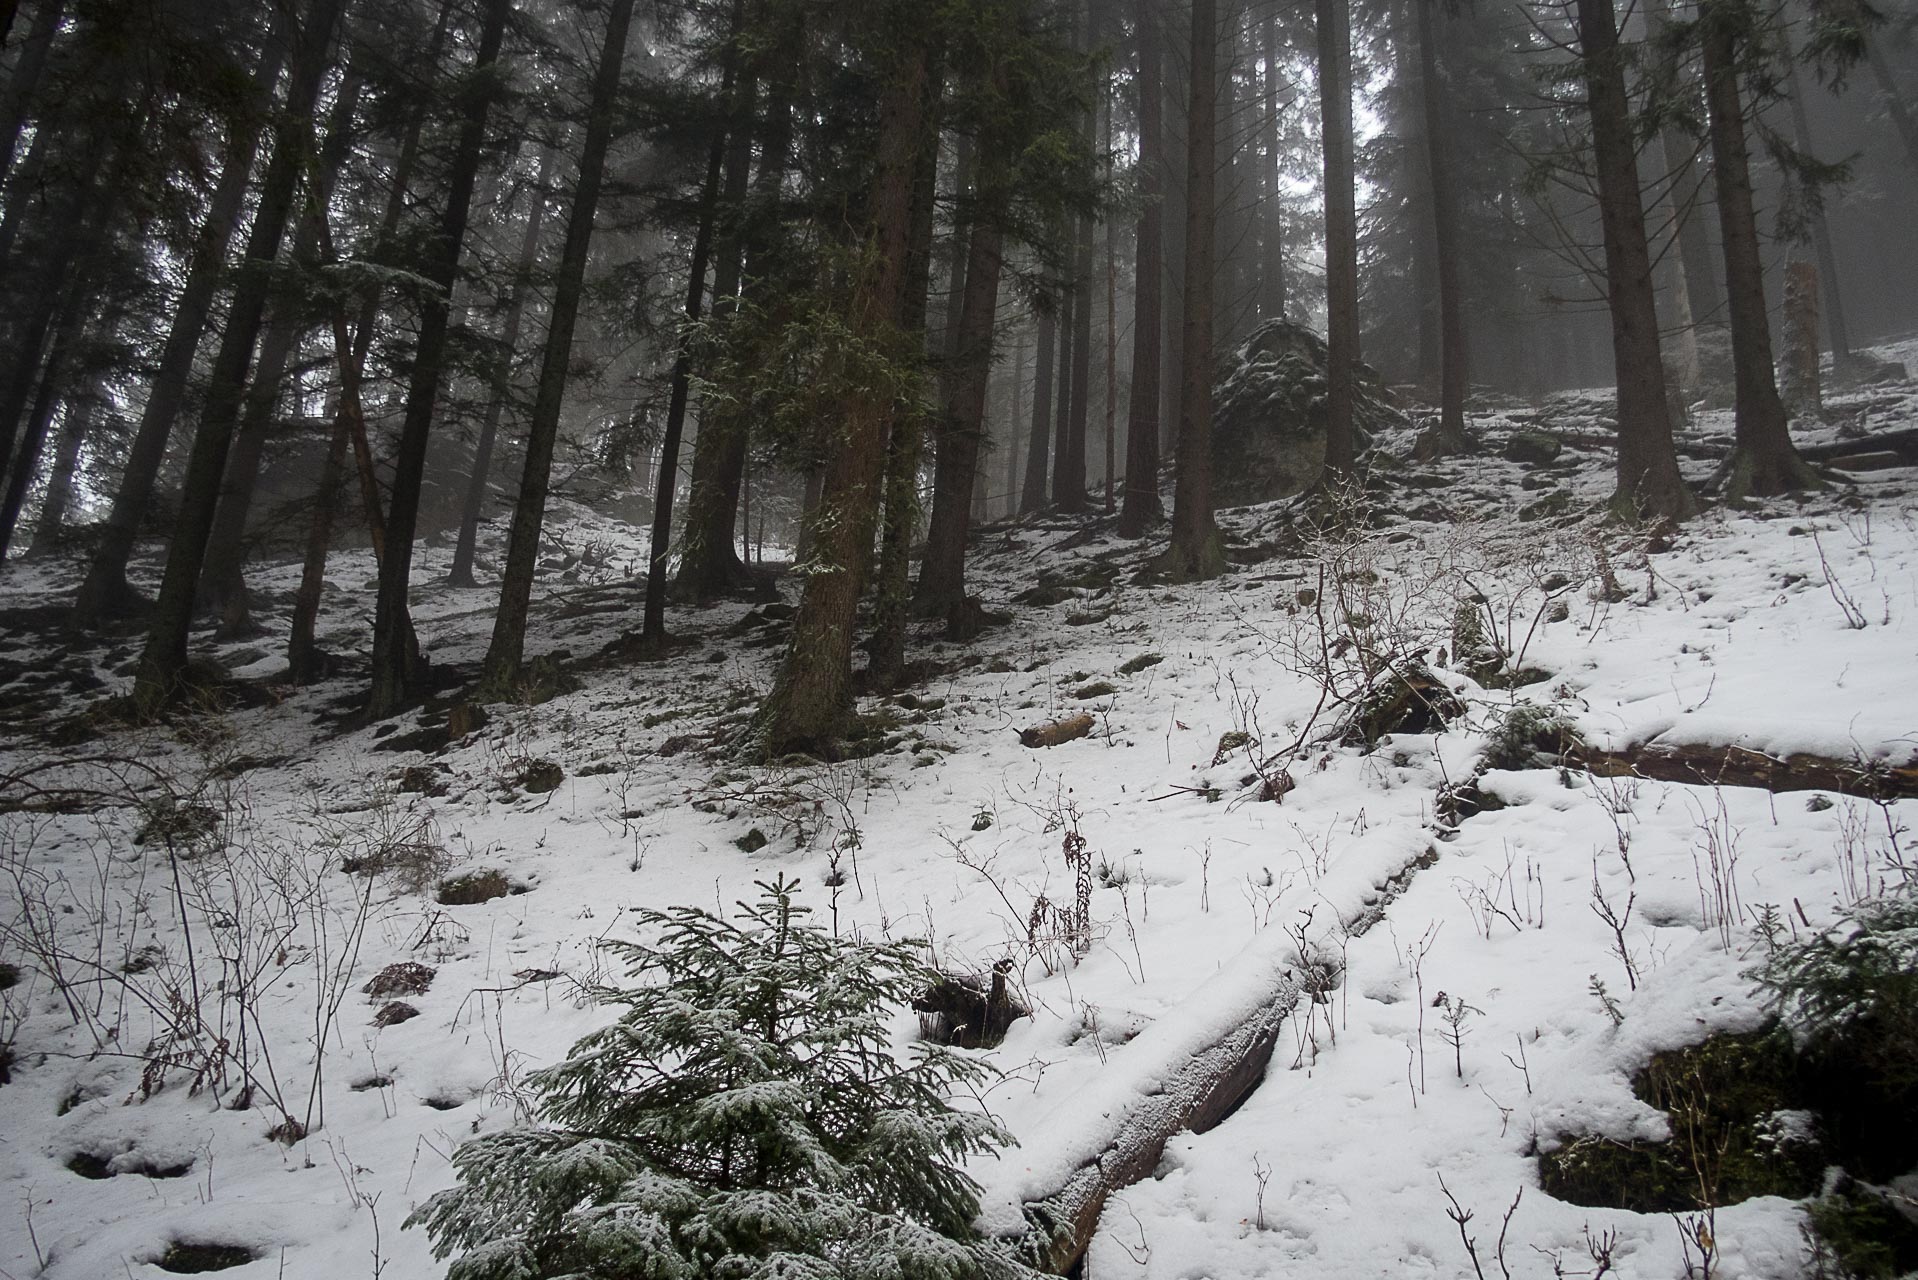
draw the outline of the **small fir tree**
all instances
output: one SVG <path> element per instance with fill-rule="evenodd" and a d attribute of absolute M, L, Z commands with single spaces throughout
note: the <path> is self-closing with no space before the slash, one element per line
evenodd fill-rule
<path fill-rule="evenodd" d="M 524 1280 L 557 1276 L 630 1280 L 857 1278 L 995 1280 L 1033 1275 L 974 1229 L 978 1188 L 959 1166 L 964 1156 L 1011 1141 L 990 1117 L 953 1109 L 946 1096 L 988 1074 L 987 1066 L 940 1046 L 916 1045 L 905 1060 L 888 1051 L 890 1015 L 937 978 L 917 944 L 855 942 L 804 922 L 793 881 L 780 877 L 731 922 L 693 907 L 640 913 L 658 943 L 613 942 L 636 982 L 594 993 L 625 1010 L 614 1024 L 579 1041 L 569 1059 L 530 1078 L 544 1123 L 476 1139 L 455 1155 L 461 1185 L 433 1196 L 407 1223 L 425 1225 L 440 1257 L 458 1253 L 448 1280 Z"/>

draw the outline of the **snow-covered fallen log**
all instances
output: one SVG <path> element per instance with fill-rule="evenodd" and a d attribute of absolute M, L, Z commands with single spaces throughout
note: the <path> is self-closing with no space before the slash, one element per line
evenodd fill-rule
<path fill-rule="evenodd" d="M 1648 742 L 1613 751 L 1582 746 L 1570 754 L 1567 762 L 1597 775 L 1611 777 L 1641 777 L 1656 781 L 1700 785 L 1749 786 L 1773 792 L 1824 790 L 1875 799 L 1918 798 L 1918 764 L 1865 763 L 1807 753 L 1795 753 L 1779 756 L 1734 745 Z"/>

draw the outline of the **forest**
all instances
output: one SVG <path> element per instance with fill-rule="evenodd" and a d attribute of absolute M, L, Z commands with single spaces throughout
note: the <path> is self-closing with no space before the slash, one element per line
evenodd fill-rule
<path fill-rule="evenodd" d="M 1918 596 L 1918 7 L 1872 0 L 0 0 L 0 1134 L 0 1276 L 765 1277 L 1721 1276 L 1890 1279 L 1918 1272 L 1918 703 L 1909 678 Z"/>

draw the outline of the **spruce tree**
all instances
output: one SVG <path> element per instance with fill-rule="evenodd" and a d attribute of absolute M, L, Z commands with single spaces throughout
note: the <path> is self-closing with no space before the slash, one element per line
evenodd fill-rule
<path fill-rule="evenodd" d="M 461 1185 L 433 1196 L 407 1223 L 426 1227 L 456 1280 L 624 1280 L 634 1277 L 734 1280 L 833 1277 L 843 1280 L 1015 1280 L 1035 1275 L 976 1232 L 977 1190 L 959 1162 L 1011 1140 L 987 1115 L 952 1108 L 947 1095 L 988 1075 L 986 1066 L 944 1047 L 920 1044 L 897 1056 L 887 1034 L 893 1015 L 938 979 L 919 944 L 861 942 L 808 923 L 793 881 L 780 878 L 728 921 L 696 907 L 639 911 L 641 930 L 658 940 L 607 944 L 627 963 L 631 984 L 597 988 L 598 1001 L 621 1010 L 616 1022 L 578 1042 L 566 1060 L 529 1078 L 540 1122 L 468 1142 L 453 1157 Z"/>

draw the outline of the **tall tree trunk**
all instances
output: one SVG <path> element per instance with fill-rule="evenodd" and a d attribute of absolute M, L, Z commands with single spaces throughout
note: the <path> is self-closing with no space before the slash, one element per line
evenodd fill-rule
<path fill-rule="evenodd" d="M 875 691 L 896 688 L 905 669 L 908 629 L 912 611 L 910 572 L 912 538 L 922 512 L 919 496 L 924 427 L 918 413 L 896 413 L 888 431 L 872 633 L 869 643 L 868 683 Z M 928 326 L 936 216 L 939 147 L 931 144 L 921 149 L 913 182 L 911 231 L 899 327 L 918 349 L 932 346 Z M 943 88 L 943 56 L 935 50 L 926 83 L 925 133 L 935 140 L 939 134 L 939 106 Z M 941 339 L 942 349 L 957 332 L 957 281 L 964 273 L 964 261 L 952 260 L 948 272 L 952 281 Z M 970 147 L 959 147 L 954 172 L 954 208 L 964 203 Z M 952 363 L 950 350 L 942 350 L 940 361 L 941 413 L 947 408 L 943 392 Z M 952 244 L 962 243 L 963 235 L 956 215 Z"/>
<path fill-rule="evenodd" d="M 691 353 L 686 339 L 681 337 L 671 375 L 669 404 L 656 476 L 641 638 L 652 644 L 662 644 L 666 637 L 664 621 L 671 528 L 680 450 L 690 391 Z M 700 220 L 691 255 L 684 312 L 689 325 L 698 321 L 703 313 L 707 271 L 713 248 L 724 167 L 728 148 L 728 135 L 721 131 L 711 140 L 701 194 Z M 743 18 L 743 0 L 734 0 L 721 96 L 724 101 L 732 99 L 737 76 L 738 40 Z"/>
<path fill-rule="evenodd" d="M 1183 350 L 1177 466 L 1170 547 L 1156 564 L 1173 582 L 1216 578 L 1225 568 L 1222 543 L 1214 521 L 1211 488 L 1213 324 L 1217 67 L 1218 26 L 1215 0 L 1192 0 L 1189 65 L 1191 86 L 1188 115 L 1184 255 Z"/>
<path fill-rule="evenodd" d="M 557 155 L 548 149 L 542 157 L 538 177 L 529 194 L 531 202 L 518 251 L 516 273 L 502 325 L 500 340 L 501 365 L 495 378 L 475 448 L 474 461 L 463 504 L 462 518 L 447 583 L 458 588 L 478 585 L 473 573 L 478 525 L 483 511 L 499 426 L 512 388 L 514 363 L 530 289 L 530 277 L 538 265 L 539 248 L 547 211 L 548 189 L 557 179 Z"/>
<path fill-rule="evenodd" d="M 757 581 L 733 544 L 750 442 L 748 425 L 733 413 L 710 411 L 702 414 L 694 446 L 679 570 L 673 581 L 673 598 L 704 603 Z M 735 226 L 719 254 L 714 283 L 714 316 L 737 310 L 737 294 L 765 270 L 770 238 L 766 225 L 775 218 L 790 159 L 792 116 L 790 73 L 782 67 L 769 77 L 766 134 L 757 173 L 751 176 L 749 213 L 741 207 L 747 201 L 752 135 L 745 125 L 746 110 L 733 112 L 740 124 L 726 165 L 722 202 L 734 211 Z M 750 110 L 749 91 L 742 96 Z"/>
<path fill-rule="evenodd" d="M 540 374 L 527 433 L 526 454 L 503 569 L 500 602 L 482 674 L 482 687 L 504 696 L 519 680 L 528 610 L 574 336 L 595 219 L 612 132 L 615 101 L 635 0 L 613 0 L 608 16 L 605 42 L 591 93 L 577 185 L 568 218 Z"/>
<path fill-rule="evenodd" d="M 495 82 L 510 0 L 485 0 L 476 59 L 462 94 L 461 117 L 442 216 L 421 273 L 433 288 L 421 301 L 419 329 L 400 435 L 395 452 L 392 494 L 386 522 L 387 553 L 381 565 L 375 616 L 368 714 L 374 721 L 394 715 L 416 691 L 420 656 L 412 639 L 408 597 L 412 557 L 428 443 L 442 378 L 451 300 L 481 156 L 487 120 L 497 89 Z"/>
<path fill-rule="evenodd" d="M 1910 96 L 1899 88 L 1875 33 L 1866 38 L 1866 58 L 1881 92 L 1884 104 L 1896 128 L 1914 172 L 1918 175 L 1918 127 L 1910 108 Z"/>
<path fill-rule="evenodd" d="M 1735 448 L 1725 472 L 1727 498 L 1734 501 L 1823 486 L 1815 472 L 1799 457 L 1789 435 L 1786 412 L 1776 387 L 1736 55 L 1743 17 L 1736 0 L 1702 0 L 1699 29 L 1722 238 L 1735 379 Z"/>
<path fill-rule="evenodd" d="M 68 315 L 62 322 L 49 351 L 25 425 L 7 473 L 4 495 L 0 497 L 0 563 L 4 561 L 11 547 L 16 528 L 55 417 L 66 396 L 66 380 L 75 347 L 79 340 L 88 309 L 76 290 L 70 290 L 67 302 Z"/>
<path fill-rule="evenodd" d="M 313 0 L 297 42 L 283 120 L 260 191 L 245 257 L 247 265 L 236 288 L 186 470 L 179 513 L 154 614 L 135 677 L 134 699 L 143 709 L 154 710 L 176 697 L 187 666 L 189 628 L 223 475 L 271 285 L 271 267 L 278 256 L 305 161 L 302 122 L 311 115 L 328 62 L 328 55 L 342 0 Z"/>
<path fill-rule="evenodd" d="M 1825 209 L 1821 198 L 1810 212 L 1811 232 L 1819 267 L 1820 290 L 1833 359 L 1834 375 L 1841 375 L 1852 360 L 1852 351 L 1838 277 L 1837 262 Z M 1788 85 L 1794 128 L 1794 144 L 1798 151 L 1809 158 L 1814 150 L 1801 81 L 1794 62 L 1788 62 Z"/>
<path fill-rule="evenodd" d="M 37 386 L 47 349 L 64 314 L 69 314 L 81 290 L 73 287 L 99 237 L 118 205 L 129 154 L 117 148 L 113 166 L 102 179 L 104 148 L 97 139 L 90 158 L 79 165 L 81 171 L 70 176 L 47 213 L 47 240 L 38 250 L 39 261 L 26 269 L 10 263 L 8 273 L 26 276 L 23 295 L 7 301 L 25 310 L 24 316 L 14 317 L 14 327 L 0 333 L 0 472 L 10 459 Z"/>
<path fill-rule="evenodd" d="M 302 334 L 302 324 L 291 315 L 274 312 L 266 325 L 229 454 L 200 585 L 198 607 L 219 617 L 219 637 L 238 640 L 254 633 L 244 576 L 247 526 L 266 445 L 275 425 L 287 370 Z"/>
<path fill-rule="evenodd" d="M 1617 487 L 1612 503 L 1613 512 L 1629 520 L 1647 516 L 1682 518 L 1695 512 L 1695 505 L 1679 474 L 1660 350 L 1655 289 L 1643 209 L 1630 104 L 1612 0 L 1577 0 L 1577 27 L 1592 131 L 1605 255 L 1618 405 Z"/>
<path fill-rule="evenodd" d="M 1285 234 L 1281 157 L 1277 19 L 1275 6 L 1266 13 L 1262 25 L 1265 174 L 1265 196 L 1261 226 L 1261 312 L 1264 319 L 1283 319 L 1286 305 Z"/>
<path fill-rule="evenodd" d="M 1044 508 L 1047 494 L 1048 448 L 1050 437 L 1050 408 L 1052 403 L 1057 323 L 1052 309 L 1038 310 L 1035 353 L 1035 378 L 1030 419 L 1030 433 L 1027 439 L 1027 458 L 1018 507 L 1018 514 L 1031 514 Z"/>
<path fill-rule="evenodd" d="M 75 599 L 72 624 L 86 630 L 135 608 L 138 598 L 126 580 L 126 570 L 150 504 L 174 426 L 185 403 L 198 349 L 225 272 L 228 246 L 241 217 L 261 134 L 258 125 L 235 125 L 229 134 L 221 171 L 195 239 L 186 278 L 181 288 L 101 538 Z M 255 94 L 262 102 L 269 98 L 282 66 L 282 41 L 271 39 L 252 80 Z"/>
<path fill-rule="evenodd" d="M 233 639 L 255 634 L 244 576 L 248 524 L 266 446 L 274 428 L 287 368 L 308 328 L 296 305 L 273 304 L 228 461 L 200 587 L 201 605 L 219 615 L 221 637 Z M 330 111 L 325 140 L 314 171 L 307 204 L 316 210 L 327 205 L 353 136 L 362 77 L 349 67 Z M 304 218 L 292 253 L 295 264 L 312 265 L 319 249 L 316 217 Z"/>
<path fill-rule="evenodd" d="M 1464 410 L 1469 374 L 1469 341 L 1465 326 L 1458 265 L 1464 249 L 1459 242 L 1458 205 L 1450 152 L 1436 29 L 1432 11 L 1441 0 L 1412 0 L 1417 14 L 1426 161 L 1431 197 L 1436 263 L 1441 358 L 1441 415 L 1438 436 L 1424 456 L 1460 453 L 1469 449 Z"/>
<path fill-rule="evenodd" d="M 1066 482 L 1064 475 L 1070 449 L 1072 373 L 1075 362 L 1074 348 L 1077 335 L 1076 312 L 1083 303 L 1077 284 L 1069 283 L 1061 293 L 1057 330 L 1058 353 L 1053 424 L 1051 499 L 1054 508 L 1065 509 Z"/>
<path fill-rule="evenodd" d="M 857 601 L 873 540 L 892 396 L 867 389 L 848 391 L 836 423 L 835 442 L 825 461 L 821 503 L 811 520 L 812 552 L 787 656 L 755 726 L 754 751 L 768 757 L 827 747 L 845 731 L 852 707 L 851 656 Z M 865 265 L 855 283 L 848 318 L 854 333 L 879 342 L 899 323 L 909 261 L 913 179 L 920 149 L 932 143 L 925 126 L 930 50 L 912 24 L 902 24 L 893 38 L 879 97 L 875 164 L 868 198 Z"/>
<path fill-rule="evenodd" d="M 1073 262 L 1074 290 L 1073 329 L 1070 374 L 1070 410 L 1063 457 L 1058 460 L 1054 488 L 1055 502 L 1064 513 L 1084 512 L 1088 507 L 1086 461 L 1092 345 L 1092 322 L 1095 292 L 1093 273 L 1093 223 L 1089 217 L 1078 219 L 1076 248 Z M 1091 145 L 1091 127 L 1088 123 L 1087 142 Z"/>
<path fill-rule="evenodd" d="M 921 616 L 945 618 L 948 638 L 965 641 L 977 633 L 982 615 L 975 604 L 969 608 L 965 592 L 965 550 L 970 527 L 970 499 L 980 460 L 1002 261 L 1001 203 L 1004 198 L 1001 160 L 988 142 L 976 186 L 975 203 L 980 211 L 970 230 L 960 317 L 947 354 L 952 363 L 947 377 L 945 411 L 936 445 L 934 495 L 925 556 L 913 603 Z"/>
<path fill-rule="evenodd" d="M 52 467 L 28 555 L 37 557 L 57 551 L 64 537 L 66 516 L 71 504 L 79 458 L 98 411 L 98 403 L 93 389 L 87 389 L 67 402 Z"/>
<path fill-rule="evenodd" d="M 360 384 L 380 308 L 381 290 L 376 286 L 363 291 L 356 327 L 349 323 L 346 299 L 336 300 L 329 320 L 340 387 L 336 408 L 335 427 L 323 466 L 308 533 L 301 583 L 296 594 L 288 642 L 289 678 L 303 684 L 322 678 L 328 664 L 317 643 L 316 630 L 324 586 L 324 570 L 343 489 L 345 458 L 350 446 L 354 454 L 368 532 L 377 565 L 383 565 L 386 545 L 383 506 L 365 427 Z M 419 151 L 425 112 L 415 111 L 407 124 L 390 173 L 387 202 L 373 240 L 375 254 L 392 241 L 407 206 L 411 176 Z M 437 21 L 423 58 L 426 66 L 437 67 L 451 15 L 451 0 L 441 0 Z M 314 206 L 311 214 L 320 238 L 322 261 L 338 262 L 325 206 Z M 402 646 L 407 653 L 418 652 L 408 616 L 403 621 Z"/>
<path fill-rule="evenodd" d="M 1327 410 L 1324 484 L 1328 489 L 1343 484 L 1355 466 L 1356 432 L 1353 378 L 1359 358 L 1359 304 L 1351 88 L 1350 0 L 1316 0 L 1317 58 L 1323 146 L 1328 326 Z"/>
<path fill-rule="evenodd" d="M 33 20 L 20 44 L 20 52 L 0 100 L 0 182 L 4 182 L 11 170 L 13 160 L 56 37 L 65 16 L 66 0 L 40 0 L 35 9 Z"/>
<path fill-rule="evenodd" d="M 1685 296 L 1673 306 L 1677 317 L 1686 327 L 1679 359 L 1689 384 L 1684 389 L 1687 396 L 1695 396 L 1702 370 L 1699 335 L 1707 331 L 1722 333 L 1725 325 L 1724 303 L 1712 263 L 1713 254 L 1707 212 L 1709 179 L 1698 143 L 1677 120 L 1668 117 L 1661 126 L 1660 137 L 1667 172 L 1677 264 L 1675 288 Z M 1652 44 L 1669 43 L 1670 0 L 1647 0 L 1646 16 Z M 1661 70 L 1671 82 L 1664 89 L 1669 94 L 1693 93 L 1690 70 L 1674 63 Z"/>
<path fill-rule="evenodd" d="M 1160 42 L 1163 37 L 1157 18 L 1158 0 L 1137 0 L 1139 156 L 1137 171 L 1141 203 L 1137 227 L 1135 262 L 1135 302 L 1124 497 L 1119 524 L 1120 536 L 1136 539 L 1163 513 L 1158 478 L 1162 357 L 1163 210 Z"/>
<path fill-rule="evenodd" d="M 1118 329 L 1117 324 L 1117 251 L 1118 223 L 1116 219 L 1103 219 L 1105 303 L 1104 330 L 1105 350 L 1102 404 L 1104 417 L 1103 508 L 1108 515 L 1116 509 L 1115 483 L 1117 475 L 1116 442 Z M 1107 156 L 1107 181 L 1111 181 L 1114 143 L 1112 84 L 1108 79 L 1102 105 L 1103 129 L 1102 149 Z"/>
<path fill-rule="evenodd" d="M 1007 409 L 1004 455 L 1004 484 L 1005 513 L 1008 518 L 1017 515 L 1021 490 L 1018 466 L 1020 458 L 1020 425 L 1026 421 L 1026 378 L 1027 346 L 1025 329 L 1021 326 L 1014 341 L 1012 375 L 1005 402 Z"/>

